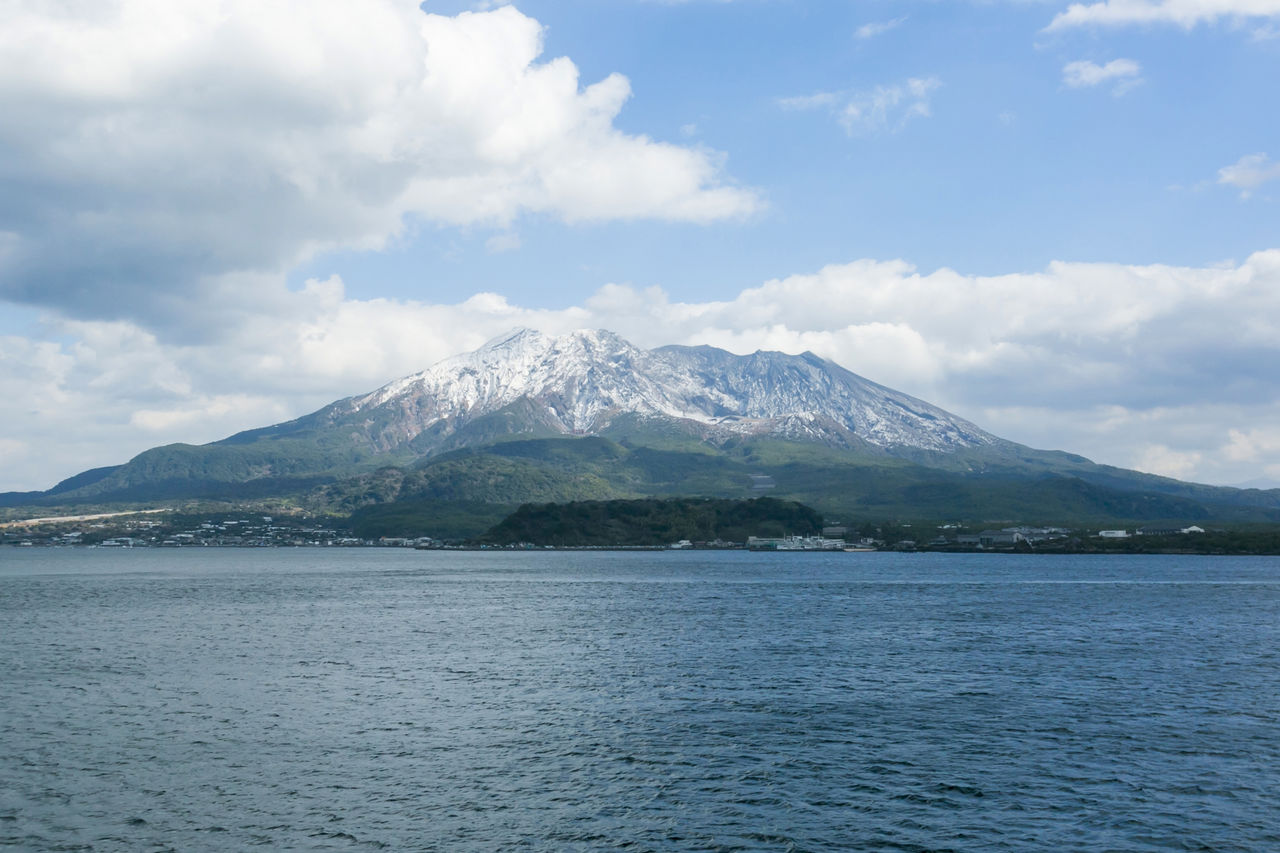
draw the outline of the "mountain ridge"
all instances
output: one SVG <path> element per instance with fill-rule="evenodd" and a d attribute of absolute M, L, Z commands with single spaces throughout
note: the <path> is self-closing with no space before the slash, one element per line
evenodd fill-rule
<path fill-rule="evenodd" d="M 177 444 L 150 449 L 124 464 L 82 473 L 45 492 L 0 494 L 0 504 L 149 499 L 153 497 L 219 497 L 316 494 L 384 467 L 421 471 L 451 453 L 465 451 L 461 460 L 447 460 L 454 484 L 448 494 L 494 499 L 494 488 L 468 488 L 463 481 L 505 471 L 512 488 L 508 503 L 520 503 L 522 483 L 541 499 L 557 493 L 626 497 L 645 496 L 647 489 L 678 495 L 682 483 L 728 496 L 738 488 L 749 492 L 751 464 L 777 472 L 792 464 L 822 490 L 795 479 L 786 488 L 833 506 L 858 506 L 840 496 L 857 492 L 848 477 L 878 477 L 906 490 L 892 501 L 868 502 L 866 507 L 907 507 L 911 492 L 904 483 L 934 483 L 930 495 L 954 494 L 959 505 L 976 493 L 968 477 L 1013 484 L 1059 477 L 1076 478 L 1113 493 L 1151 493 L 1203 505 L 1243 506 L 1280 514 L 1280 492 L 1203 486 L 1102 465 L 1063 451 L 1039 451 L 1002 439 L 941 408 L 869 380 L 811 352 L 794 355 L 765 351 L 740 356 L 709 346 L 665 346 L 645 351 L 607 330 L 581 330 L 558 336 L 517 328 L 468 353 L 459 354 L 366 393 L 344 398 L 293 420 L 241 432 L 202 446 Z M 646 465 L 661 464 L 665 473 L 603 468 L 568 451 L 555 451 L 568 467 L 554 476 L 531 473 L 530 465 L 548 467 L 547 459 L 526 460 L 518 477 L 484 451 L 505 442 L 566 440 L 589 436 L 615 442 L 624 456 L 635 448 L 649 448 Z M 724 458 L 719 472 L 695 475 L 708 455 Z M 1126 502 L 1090 492 L 1089 506 L 1119 505 Z M 1061 504 L 1063 487 L 1037 486 Z M 588 478 L 590 489 L 574 487 L 572 477 Z M 1155 502 L 1173 511 L 1182 504 Z"/>
<path fill-rule="evenodd" d="M 924 401 L 874 383 L 812 353 L 792 355 L 762 350 L 742 357 L 711 347 L 667 346 L 645 351 L 606 330 L 581 330 L 554 338 L 531 329 L 517 329 L 491 340 L 477 350 L 448 358 L 423 371 L 395 380 L 371 392 L 335 402 L 304 419 L 326 418 L 330 423 L 350 423 L 365 414 L 367 423 L 378 425 L 389 411 L 397 414 L 386 428 L 367 433 L 372 447 L 385 451 L 432 432 L 443 437 L 481 417 L 494 414 L 525 399 L 539 407 L 534 420 L 561 434 L 593 434 L 608 426 L 613 417 L 622 413 L 683 421 L 699 425 L 705 437 L 714 440 L 742 434 L 779 433 L 799 438 L 848 443 L 855 434 L 860 441 L 879 446 L 942 450 L 996 443 L 998 439 L 969 422 Z"/>

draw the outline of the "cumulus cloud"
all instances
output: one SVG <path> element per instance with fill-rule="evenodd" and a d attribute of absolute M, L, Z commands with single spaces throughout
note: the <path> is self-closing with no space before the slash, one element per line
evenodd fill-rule
<path fill-rule="evenodd" d="M 543 27 L 511 7 L 449 16 L 424 14 L 412 0 L 319 0 L 172 2 L 117 0 L 67 6 L 30 0 L 12 0 L 0 32 L 0 149 L 0 299 L 52 307 L 75 316 L 163 322 L 188 312 L 192 301 L 215 308 L 264 298 L 281 299 L 280 274 L 308 256 L 332 248 L 378 248 L 401 232 L 408 220 L 504 227 L 528 211 L 572 222 L 644 218 L 703 223 L 748 215 L 761 205 L 755 192 L 728 183 L 719 154 L 620 131 L 612 123 L 631 93 L 627 79 L 616 73 L 584 87 L 570 58 L 542 59 Z M 218 309 L 203 316 L 205 326 L 218 319 Z"/>
<path fill-rule="evenodd" d="M 1280 179 L 1280 163 L 1271 163 L 1266 153 L 1256 153 L 1241 157 L 1236 163 L 1222 168 L 1218 172 L 1218 183 L 1238 187 L 1241 198 L 1246 200 L 1261 185 L 1270 181 Z"/>
<path fill-rule="evenodd" d="M 777 99 L 780 107 L 789 110 L 803 110 L 824 109 L 830 112 L 850 136 L 865 136 L 880 133 L 895 133 L 901 131 L 913 118 L 931 116 L 931 95 L 942 85 L 938 77 L 918 77 L 896 84 L 882 85 L 866 90 L 847 90 L 836 92 L 823 92 Z"/>
<path fill-rule="evenodd" d="M 1063 83 L 1072 88 L 1091 88 L 1106 83 L 1113 83 L 1112 93 L 1117 96 L 1122 95 L 1142 82 L 1141 67 L 1137 61 L 1130 59 L 1114 59 L 1102 65 L 1086 60 L 1074 61 L 1066 64 L 1063 69 Z"/>
<path fill-rule="evenodd" d="M 1046 29 L 1050 31 L 1082 26 L 1115 26 L 1158 23 L 1175 25 L 1189 29 L 1201 23 L 1213 23 L 1221 19 L 1280 18 L 1280 0 L 1105 0 L 1097 3 L 1074 3 L 1055 17 Z"/>
<path fill-rule="evenodd" d="M 342 396 L 363 393 L 520 325 L 557 333 L 585 327 L 611 328 L 641 346 L 708 343 L 742 353 L 762 349 L 817 352 L 871 379 L 942 405 L 1003 436 L 1035 446 L 1070 450 L 1106 462 L 1211 482 L 1240 483 L 1280 464 L 1280 443 L 1268 425 L 1280 421 L 1280 250 L 1259 252 L 1239 264 L 1202 268 L 1057 262 L 1038 272 L 988 276 L 967 275 L 945 268 L 923 274 L 905 261 L 857 261 L 762 283 L 723 301 L 681 302 L 659 289 L 607 284 L 578 306 L 532 310 L 495 293 L 481 293 L 457 304 L 349 298 L 338 278 L 312 281 L 277 306 L 248 317 L 227 340 L 174 344 L 128 321 L 71 321 L 51 318 L 44 338 L 0 338 L 0 393 L 7 400 L 5 489 L 43 487 L 84 467 L 119 462 L 150 446 L 175 441 L 202 442 L 303 414 Z M 51 439 L 66 449 L 57 459 L 32 454 L 13 464 L 14 448 L 46 446 Z"/>

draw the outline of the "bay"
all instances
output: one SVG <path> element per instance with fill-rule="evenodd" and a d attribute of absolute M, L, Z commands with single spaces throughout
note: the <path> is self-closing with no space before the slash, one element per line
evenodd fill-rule
<path fill-rule="evenodd" d="M 1262 558 L 665 552 L 421 552 L 393 549 L 8 549 L 0 550 L 0 846 L 34 850 L 503 850 L 1280 850 L 1280 560 Z"/>

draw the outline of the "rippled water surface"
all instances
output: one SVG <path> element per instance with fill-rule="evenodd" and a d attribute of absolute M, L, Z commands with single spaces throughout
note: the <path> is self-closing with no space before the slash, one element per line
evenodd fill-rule
<path fill-rule="evenodd" d="M 612 553 L 485 554 L 370 550 L 7 550 L 0 551 L 0 845 L 35 850 L 393 849 L 398 850 L 1280 850 L 1280 561 L 1268 558 L 975 556 L 866 554 Z"/>

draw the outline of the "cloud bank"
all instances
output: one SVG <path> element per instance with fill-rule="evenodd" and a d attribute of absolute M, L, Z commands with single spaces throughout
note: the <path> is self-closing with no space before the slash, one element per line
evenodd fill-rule
<path fill-rule="evenodd" d="M 543 27 L 511 7 L 450 17 L 422 13 L 413 0 L 284 0 L 267 4 L 243 0 L 110 0 L 86 5 L 10 0 L 0 32 L 0 187 L 0 298 L 85 317 L 116 317 L 164 327 L 199 303 L 202 327 L 219 321 L 219 306 L 286 297 L 267 281 L 321 250 L 382 247 L 411 221 L 503 227 L 527 212 L 573 222 L 645 218 L 700 223 L 745 216 L 761 207 L 757 194 L 726 181 L 718 154 L 622 132 L 612 124 L 631 92 L 627 79 L 617 73 L 583 87 L 569 58 L 542 59 Z"/>
<path fill-rule="evenodd" d="M 167 344 L 134 322 L 50 320 L 44 338 L 0 337 L 0 358 L 14 367 L 0 378 L 0 393 L 12 404 L 6 443 L 0 446 L 1 489 L 42 488 L 83 468 L 122 461 L 148 447 L 172 441 L 202 442 L 303 414 L 342 396 L 364 392 L 521 325 L 557 333 L 584 327 L 611 328 L 639 345 L 712 344 L 740 353 L 763 349 L 817 352 L 871 379 L 942 405 L 1005 437 L 1039 447 L 1070 450 L 1107 462 L 1208 482 L 1234 483 L 1280 476 L 1280 265 L 1280 249 L 1256 253 L 1240 264 L 1203 268 L 1056 262 L 1041 272 L 991 276 L 965 275 L 946 268 L 923 274 L 904 261 L 858 261 L 763 283 L 722 302 L 679 302 L 660 289 L 607 284 L 581 304 L 554 310 L 522 308 L 498 294 L 482 293 L 456 304 L 346 298 L 341 280 L 312 281 L 279 309 L 251 315 L 228 340 L 204 344 Z M 62 449 L 56 459 L 38 451 L 52 441 Z"/>
<path fill-rule="evenodd" d="M 1214 23 L 1221 19 L 1280 18 L 1280 0 L 1105 0 L 1093 4 L 1074 3 L 1055 17 L 1046 29 L 1050 31 L 1082 26 L 1119 26 L 1145 24 L 1172 24 L 1188 29 L 1202 23 Z"/>

